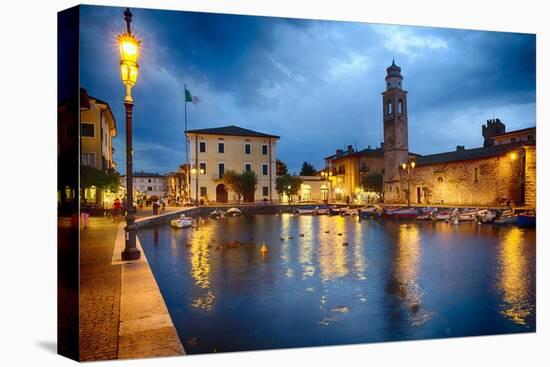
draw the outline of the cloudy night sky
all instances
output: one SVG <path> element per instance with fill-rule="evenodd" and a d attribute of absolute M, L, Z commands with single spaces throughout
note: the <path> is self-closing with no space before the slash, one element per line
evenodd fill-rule
<path fill-rule="evenodd" d="M 393 57 L 402 70 L 404 89 L 408 90 L 409 147 L 414 153 L 426 154 L 454 150 L 458 144 L 471 148 L 482 146 L 481 126 L 488 118 L 498 117 L 505 123 L 508 131 L 536 125 L 535 94 L 536 40 L 534 35 L 328 21 L 306 20 L 138 9 L 133 9 L 132 31 L 142 40 L 139 77 L 134 89 L 134 169 L 163 173 L 174 170 L 185 161 L 184 124 L 184 85 L 201 100 L 197 105 L 187 103 L 189 129 L 234 125 L 280 136 L 277 156 L 287 163 L 291 172 L 298 172 L 304 159 L 318 168 L 323 168 L 323 158 L 350 144 L 359 149 L 379 146 L 382 139 L 382 110 L 381 93 L 385 88 L 384 77 Z M 124 174 L 124 90 L 119 73 L 119 56 L 115 36 L 125 30 L 123 8 L 81 6 L 80 63 L 81 86 L 91 95 L 109 103 L 117 121 L 118 136 L 115 140 L 115 158 L 120 172 Z"/>

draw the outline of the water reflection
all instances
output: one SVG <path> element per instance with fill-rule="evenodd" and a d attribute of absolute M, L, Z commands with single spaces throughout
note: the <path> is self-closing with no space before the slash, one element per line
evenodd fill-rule
<path fill-rule="evenodd" d="M 526 255 L 526 242 L 524 238 L 524 232 L 518 228 L 511 228 L 502 235 L 499 261 L 500 259 L 500 273 L 499 282 L 500 288 L 503 294 L 503 303 L 501 306 L 501 313 L 514 322 L 520 325 L 525 325 L 527 317 L 531 315 L 534 307 L 530 300 L 530 276 L 528 269 Z"/>
<path fill-rule="evenodd" d="M 210 250 L 213 246 L 209 245 L 213 238 L 213 230 L 211 226 L 202 226 L 197 232 L 193 240 L 189 249 L 188 257 L 190 264 L 190 273 L 196 284 L 199 288 L 203 290 L 200 295 L 194 298 L 191 303 L 192 307 L 208 310 L 212 310 L 215 297 L 211 287 L 211 273 L 212 269 L 210 261 Z"/>
<path fill-rule="evenodd" d="M 396 248 L 394 273 L 391 285 L 391 291 L 401 299 L 408 310 L 412 326 L 418 326 L 423 324 L 430 318 L 431 314 L 422 308 L 422 290 L 418 284 L 418 280 L 421 257 L 421 249 L 420 234 L 418 225 L 414 224 L 401 224 L 399 227 Z"/>
<path fill-rule="evenodd" d="M 322 280 L 330 280 L 346 276 L 348 273 L 346 247 L 343 246 L 343 241 L 342 236 L 338 236 L 338 233 L 343 233 L 345 229 L 345 222 L 346 218 L 342 217 L 322 217 L 319 232 L 320 241 L 319 242 L 318 260 L 320 267 Z"/>

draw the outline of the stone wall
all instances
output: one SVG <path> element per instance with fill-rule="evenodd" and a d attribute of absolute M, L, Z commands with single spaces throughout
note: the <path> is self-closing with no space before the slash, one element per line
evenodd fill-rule
<path fill-rule="evenodd" d="M 522 157 L 520 153 L 514 160 L 509 154 L 476 160 L 452 162 L 416 167 L 411 176 L 411 203 L 434 203 L 468 205 L 490 205 L 503 203 L 507 200 L 511 200 L 515 203 L 522 203 L 523 199 L 521 190 L 522 170 Z M 402 191 L 407 189 L 407 175 L 402 173 L 401 178 Z"/>
<path fill-rule="evenodd" d="M 526 146 L 525 149 L 525 205 L 529 206 L 536 207 L 536 146 Z"/>

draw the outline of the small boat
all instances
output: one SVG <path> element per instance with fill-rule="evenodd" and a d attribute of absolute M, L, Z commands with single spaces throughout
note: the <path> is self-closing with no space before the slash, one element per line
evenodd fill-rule
<path fill-rule="evenodd" d="M 340 213 L 341 216 L 354 216 L 358 214 L 358 213 L 357 209 L 345 208 L 341 210 Z"/>
<path fill-rule="evenodd" d="M 465 209 L 463 210 L 458 212 L 456 216 L 459 222 L 460 221 L 472 221 L 476 220 L 478 211 L 474 209 Z"/>
<path fill-rule="evenodd" d="M 314 215 L 326 215 L 330 213 L 330 208 L 322 208 L 316 207 L 314 213 Z"/>
<path fill-rule="evenodd" d="M 349 208 L 347 207 L 338 207 L 334 206 L 329 208 L 329 215 L 340 215 L 344 209 L 345 210 Z"/>
<path fill-rule="evenodd" d="M 214 219 L 223 219 L 225 216 L 224 212 L 218 209 L 216 209 L 210 213 L 210 217 Z"/>
<path fill-rule="evenodd" d="M 374 206 L 370 207 L 366 207 L 358 209 L 358 214 L 360 217 L 361 218 L 372 218 L 377 216 L 378 215 L 377 208 Z"/>
<path fill-rule="evenodd" d="M 522 214 L 518 215 L 517 222 L 518 225 L 522 227 L 535 227 L 536 225 L 536 218 L 535 214 L 525 213 L 527 214 Z"/>
<path fill-rule="evenodd" d="M 179 218 L 171 220 L 170 223 L 171 226 L 178 229 L 190 227 L 192 226 L 193 220 L 191 217 L 186 217 L 183 213 Z"/>
<path fill-rule="evenodd" d="M 516 215 L 505 215 L 507 216 L 502 216 L 499 218 L 494 220 L 495 225 L 496 224 L 507 225 L 513 225 L 518 223 L 518 216 Z"/>
<path fill-rule="evenodd" d="M 388 219 L 414 219 L 418 216 L 419 212 L 416 208 L 400 208 L 396 209 L 387 211 L 383 214 L 383 218 Z"/>
<path fill-rule="evenodd" d="M 445 210 L 439 211 L 439 210 L 432 215 L 432 219 L 436 221 L 448 221 L 450 220 L 452 216 L 452 212 L 450 211 Z"/>
<path fill-rule="evenodd" d="M 315 213 L 315 208 L 303 207 L 304 208 L 300 208 L 296 209 L 297 213 L 301 215 L 314 215 Z"/>
<path fill-rule="evenodd" d="M 484 223 L 489 223 L 495 220 L 496 218 L 496 214 L 492 210 L 484 209 L 483 210 L 479 210 L 477 213 L 477 218 L 479 222 Z"/>
<path fill-rule="evenodd" d="M 225 214 L 225 215 L 230 216 L 240 216 L 242 213 L 240 209 L 234 207 L 229 209 L 228 209 Z"/>
<path fill-rule="evenodd" d="M 437 208 L 434 208 L 429 207 L 421 209 L 420 208 L 418 216 L 415 218 L 418 220 L 427 220 L 432 219 L 433 214 L 437 212 Z"/>

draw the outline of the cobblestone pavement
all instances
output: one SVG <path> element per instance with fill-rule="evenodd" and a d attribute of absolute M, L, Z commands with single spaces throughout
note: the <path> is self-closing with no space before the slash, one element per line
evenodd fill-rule
<path fill-rule="evenodd" d="M 120 310 L 121 270 L 120 265 L 111 265 L 118 227 L 123 222 L 110 219 L 92 217 L 90 221 L 90 228 L 81 230 L 80 267 L 80 359 L 84 361 L 114 359 L 118 358 L 118 334 Z"/>

